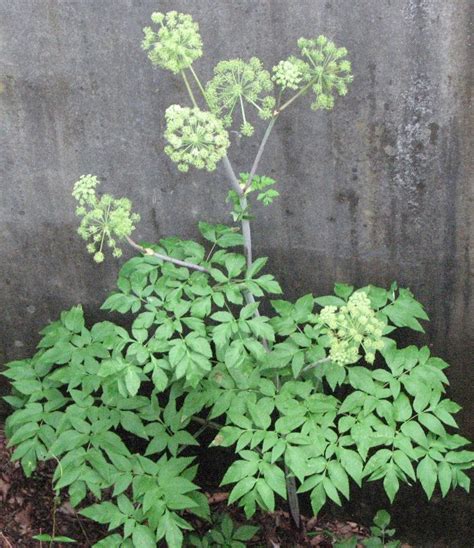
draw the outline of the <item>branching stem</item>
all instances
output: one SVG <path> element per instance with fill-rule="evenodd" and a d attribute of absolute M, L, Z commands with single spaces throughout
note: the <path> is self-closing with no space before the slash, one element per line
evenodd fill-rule
<path fill-rule="evenodd" d="M 150 248 L 146 248 L 138 244 L 129 237 L 126 237 L 128 243 L 134 248 L 140 251 L 144 254 L 149 256 L 153 256 L 166 262 L 172 263 L 178 266 L 185 267 L 189 269 L 207 273 L 210 271 L 203 266 L 192 263 L 171 257 L 167 255 L 161 254 L 154 251 Z"/>
<path fill-rule="evenodd" d="M 302 95 L 314 84 L 317 79 L 318 78 L 314 78 L 299 91 L 279 108 L 277 112 L 279 114 L 289 106 L 298 98 Z"/>
<path fill-rule="evenodd" d="M 223 426 L 213 421 L 209 421 L 200 417 L 194 416 L 189 417 L 192 421 L 202 425 L 206 427 L 210 427 L 219 431 L 222 427 Z"/>
<path fill-rule="evenodd" d="M 244 194 L 251 186 L 252 180 L 255 175 L 266 144 L 279 114 L 275 114 L 277 115 L 273 116 L 267 128 L 260 145 L 258 150 L 249 175 L 248 179 L 244 188 L 243 189 Z"/>
<path fill-rule="evenodd" d="M 301 370 L 301 374 L 302 373 L 306 372 L 324 363 L 331 361 L 331 359 L 330 357 L 326 357 L 311 364 L 305 367 Z"/>
<path fill-rule="evenodd" d="M 248 207 L 247 199 L 227 155 L 223 159 L 223 164 L 232 187 L 238 195 L 241 209 L 242 211 L 246 211 Z M 241 221 L 242 233 L 244 240 L 244 250 L 248 268 L 252 265 L 252 241 L 250 224 L 249 220 L 243 218 Z M 255 301 L 246 301 L 249 303 Z"/>

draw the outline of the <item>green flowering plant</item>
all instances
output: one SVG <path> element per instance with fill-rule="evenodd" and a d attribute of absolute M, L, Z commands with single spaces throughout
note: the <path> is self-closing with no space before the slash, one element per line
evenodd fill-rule
<path fill-rule="evenodd" d="M 240 110 L 242 119 L 240 130 L 244 136 L 251 136 L 254 131 L 254 127 L 247 119 L 245 111 L 245 102 L 257 109 L 259 117 L 265 120 L 271 118 L 275 104 L 275 98 L 271 95 L 265 95 L 273 89 L 271 77 L 269 72 L 263 68 L 262 62 L 258 58 L 254 57 L 247 62 L 240 59 L 220 61 L 214 69 L 214 76 L 208 83 L 206 87 L 206 98 L 210 108 L 215 114 L 222 118 L 226 128 L 231 125 L 234 112 L 236 108 Z"/>
<path fill-rule="evenodd" d="M 334 105 L 334 92 L 344 96 L 347 93 L 348 85 L 352 80 L 351 69 L 351 62 L 345 59 L 347 52 L 346 48 L 337 48 L 335 44 L 324 36 L 320 36 L 314 40 L 302 38 L 298 40 L 298 46 L 303 56 L 308 62 L 307 66 L 308 68 L 306 77 L 312 90 L 315 94 L 316 98 L 310 107 L 314 110 L 323 109 L 332 109 Z"/>
<path fill-rule="evenodd" d="M 72 194 L 78 202 L 76 213 L 82 219 L 78 231 L 79 235 L 85 240 L 89 242 L 87 246 L 88 252 L 94 255 L 94 260 L 99 263 L 104 261 L 104 246 L 107 245 L 112 251 L 114 257 L 121 257 L 123 251 L 118 247 L 117 242 L 127 238 L 135 230 L 135 225 L 140 219 L 140 215 L 131 212 L 132 203 L 126 198 L 115 199 L 110 194 L 105 194 L 99 198 L 96 193 L 96 188 L 99 184 L 97 177 L 90 175 L 81 177 L 74 186 Z"/>
<path fill-rule="evenodd" d="M 190 67 L 195 60 L 202 56 L 202 42 L 198 25 L 189 15 L 172 11 L 165 14 L 156 12 L 151 15 L 152 22 L 159 26 L 159 31 L 154 31 L 150 26 L 144 29 L 145 36 L 141 47 L 148 52 L 148 56 L 153 65 L 169 70 L 174 73 L 178 73 Z"/>
<path fill-rule="evenodd" d="M 298 90 L 298 93 L 289 99 L 283 106 L 285 108 L 301 95 L 303 95 L 312 90 L 315 95 L 315 99 L 311 105 L 312 110 L 330 110 L 334 107 L 336 94 L 341 96 L 347 94 L 348 86 L 352 81 L 351 64 L 346 58 L 347 54 L 346 48 L 339 48 L 324 36 L 320 35 L 315 39 L 299 38 L 298 45 L 302 57 L 291 56 L 287 59 L 279 62 L 273 69 L 273 80 L 281 88 L 280 98 L 289 90 Z"/>
<path fill-rule="evenodd" d="M 299 497 L 308 497 L 315 515 L 330 501 L 340 504 L 350 497 L 351 485 L 380 480 L 391 502 L 402 485 L 419 481 L 429 499 L 437 487 L 443 496 L 458 485 L 469 491 L 468 469 L 472 468 L 474 453 L 466 448 L 470 441 L 456 433 L 458 405 L 447 397 L 446 361 L 431 355 L 429 347 L 400 346 L 393 336 L 408 329 L 422 333 L 427 314 L 408 289 L 367 287 L 356 290 L 348 284 L 335 284 L 334 294 L 318 297 L 308 294 L 292 302 L 280 298 L 282 289 L 274 276 L 265 271 L 266 257 L 252 257 L 251 200 L 269 205 L 279 196 L 272 178 L 256 172 L 273 127 L 290 105 L 311 89 L 317 96 L 312 109 L 332 109 L 336 93 L 343 96 L 352 78 L 345 51 L 323 37 L 298 42 L 303 58 L 290 57 L 274 66 L 272 78 L 259 60 L 220 63 L 210 83 L 203 86 L 191 63 L 203 54 L 197 26 L 190 16 L 172 12 L 152 15 L 159 32 L 145 29 L 144 45 L 153 64 L 182 76 L 191 106 L 173 105 L 166 110 L 165 152 L 181 171 L 222 167 L 228 186 L 234 226 L 199 222 L 200 242 L 169 238 L 151 244 L 137 243 L 130 237 L 139 218 L 128 199 L 97 195 L 98 178 L 83 175 L 73 188 L 81 221 L 79 231 L 97 262 L 103 261 L 104 244 L 120 255 L 119 243 L 126 242 L 140 252 L 121 267 L 116 289 L 104 302 L 101 309 L 126 316 L 120 325 L 108 320 L 88 325 L 81 306 L 73 307 L 43 329 L 37 351 L 31 358 L 10 362 L 4 374 L 12 383 L 12 393 L 5 398 L 14 410 L 6 422 L 6 433 L 23 470 L 30 476 L 39 461 L 51 460 L 57 464 L 53 480 L 58 496 L 65 493 L 82 514 L 108 527 L 110 534 L 95 547 L 152 548 L 164 541 L 170 547 L 238 544 L 253 537 L 254 528 L 235 528 L 228 517 L 201 539 L 192 534 L 193 516 L 211 521 L 208 501 L 198 482 L 195 448 L 203 443 L 203 432 L 213 431 L 210 456 L 214 447 L 229 448 L 235 459 L 219 480 L 230 487 L 228 503 L 240 505 L 249 518 L 259 509 L 270 512 L 287 503 L 296 526 L 300 524 Z M 237 176 L 227 155 L 231 142 L 226 129 L 234 108 L 246 101 L 269 121 L 249 170 Z M 271 77 L 279 92 L 271 97 Z M 263 301 L 272 312 L 263 315 Z"/>
<path fill-rule="evenodd" d="M 288 59 L 280 61 L 277 65 L 273 67 L 273 74 L 272 78 L 274 82 L 284 90 L 288 89 L 291 90 L 296 90 L 300 88 L 301 84 L 305 83 L 308 79 L 309 73 L 309 65 L 304 61 L 294 56 L 290 56 Z"/>
<path fill-rule="evenodd" d="M 210 112 L 206 112 L 196 108 L 182 107 L 178 105 L 172 105 L 166 110 L 165 117 L 168 124 L 164 135 L 169 144 L 164 149 L 166 154 L 176 163 L 179 170 L 184 172 L 188 171 L 190 165 L 200 169 L 215 170 L 217 164 L 225 155 L 230 143 L 227 132 L 224 128 L 222 122 Z"/>
<path fill-rule="evenodd" d="M 327 326 L 330 345 L 330 356 L 333 362 L 341 365 L 354 363 L 360 360 L 359 347 L 362 347 L 365 353 L 365 360 L 370 364 L 374 363 L 376 350 L 381 350 L 385 347 L 382 338 L 386 325 L 382 320 L 377 318 L 369 298 L 362 290 L 352 294 L 347 303 L 341 307 L 331 306 L 324 307 L 320 313 L 320 321 Z"/>

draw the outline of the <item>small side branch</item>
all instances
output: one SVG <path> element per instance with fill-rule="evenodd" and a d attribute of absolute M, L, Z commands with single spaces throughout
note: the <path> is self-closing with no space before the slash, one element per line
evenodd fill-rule
<path fill-rule="evenodd" d="M 193 93 L 191 87 L 187 78 L 184 70 L 181 70 L 181 74 L 183 78 L 185 85 L 191 100 L 193 104 L 194 108 L 199 108 Z"/>
<path fill-rule="evenodd" d="M 166 262 L 169 262 L 178 266 L 185 267 L 192 270 L 209 273 L 208 269 L 200 265 L 181 260 L 162 254 L 156 252 L 149 248 L 146 248 L 138 244 L 129 237 L 126 237 L 128 243 L 134 248 L 140 251 L 144 254 L 149 256 L 153 256 Z"/>
<path fill-rule="evenodd" d="M 306 372 L 312 369 L 317 367 L 317 366 L 327 362 L 331 361 L 331 358 L 330 357 L 326 357 L 326 358 L 321 359 L 309 365 L 308 365 L 301 370 L 301 374 L 302 373 Z"/>
<path fill-rule="evenodd" d="M 248 179 L 244 188 L 242 189 L 244 194 L 251 186 L 252 180 L 255 175 L 258 168 L 259 163 L 265 148 L 267 142 L 278 116 L 276 113 L 272 118 L 267 128 L 258 150 L 249 175 Z"/>

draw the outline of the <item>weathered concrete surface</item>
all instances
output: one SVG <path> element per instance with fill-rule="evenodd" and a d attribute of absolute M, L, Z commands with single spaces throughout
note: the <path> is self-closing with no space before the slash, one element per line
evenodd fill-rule
<path fill-rule="evenodd" d="M 229 218 L 223 201 L 228 189 L 220 173 L 179 174 L 162 151 L 163 113 L 168 104 L 188 101 L 180 81 L 167 73 L 153 69 L 139 46 L 151 11 L 175 9 L 191 12 L 200 24 L 207 54 L 195 64 L 205 79 L 219 58 L 260 56 L 268 67 L 294 50 L 297 38 L 325 33 L 350 50 L 355 79 L 347 97 L 340 100 L 332 114 L 310 112 L 308 98 L 296 103 L 278 123 L 260 170 L 278 179 L 282 197 L 275 205 L 259 212 L 253 232 L 257 253 L 271 256 L 271 265 L 291 297 L 307 292 L 326 293 L 336 280 L 387 285 L 394 279 L 411 288 L 426 305 L 432 319 L 428 339 L 435 351 L 451 362 L 452 396 L 466 408 L 460 419 L 465 432 L 473 436 L 473 374 L 472 225 L 473 202 L 470 91 L 472 83 L 470 1 L 416 0 L 220 0 L 181 1 L 81 0 L 1 0 L 0 98 L 2 198 L 0 202 L 1 257 L 0 274 L 2 312 L 1 361 L 29 354 L 37 341 L 37 331 L 64 308 L 82 301 L 91 320 L 97 317 L 97 306 L 113 286 L 120 261 L 94 266 L 77 234 L 71 186 L 83 172 L 98 174 L 105 190 L 130 197 L 143 218 L 136 236 L 149 239 L 172 234 L 195 238 L 197 220 L 224 221 Z M 239 170 L 246 170 L 256 145 L 253 140 L 233 147 L 230 155 Z"/>

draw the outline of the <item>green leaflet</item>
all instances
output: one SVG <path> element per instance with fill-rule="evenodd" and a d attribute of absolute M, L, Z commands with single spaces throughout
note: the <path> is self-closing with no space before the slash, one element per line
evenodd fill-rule
<path fill-rule="evenodd" d="M 12 381 L 14 394 L 7 399 L 15 408 L 5 424 L 9 442 L 27 474 L 31 474 L 39 460 L 56 459 L 55 488 L 68 488 L 71 503 L 79 506 L 90 492 L 100 502 L 80 511 L 121 534 L 110 535 L 110 543 L 128 541 L 145 546 L 164 538 L 169 545 L 181 546 L 190 527 L 183 512 L 193 512 L 205 518 L 209 513 L 207 501 L 194 482 L 196 467 L 181 452 L 200 444 L 200 432 L 216 428 L 213 446 L 233 447 L 238 457 L 221 480 L 230 487 L 230 501 L 242 506 L 248 518 L 259 508 L 272 512 L 287 495 L 285 474 L 294 474 L 299 492 L 308 492 L 314 512 L 319 512 L 328 499 L 338 504 L 350 497 L 351 482 L 381 481 L 391 502 L 403 482 L 419 481 L 430 498 L 438 483 L 444 497 L 456 485 L 469 489 L 469 479 L 463 471 L 473 466 L 473 453 L 465 448 L 467 440 L 451 433 L 459 406 L 444 396 L 446 362 L 430 356 L 428 348 L 399 348 L 387 335 L 376 368 L 360 359 L 356 364 L 337 364 L 330 360 L 331 342 L 314 305 L 336 306 L 355 295 L 352 286 L 338 285 L 334 300 L 307 295 L 294 302 L 272 301 L 276 316 L 257 315 L 259 302 L 244 304 L 243 294 L 251 283 L 262 290 L 274 290 L 272 276 L 261 273 L 266 261 L 257 259 L 245 276 L 242 257 L 216 245 L 210 261 L 215 274 L 181 272 L 181 268 L 155 261 L 152 257 L 137 257 L 124 264 L 119 277 L 119 292 L 107 300 L 105 308 L 135 314 L 131 332 L 108 321 L 87 328 L 81 307 L 74 307 L 45 329 L 37 352 L 31 359 L 9 363 L 4 375 Z M 410 295 L 369 288 L 367 295 L 395 326 L 400 320 L 389 307 L 400 300 L 417 318 L 424 316 Z M 205 252 L 192 243 L 168 238 L 159 248 L 181 259 L 203 260 Z M 254 529 L 236 529 L 227 519 L 209 537 L 211 545 L 229 537 L 240 544 L 253 535 Z M 204 232 L 215 240 L 233 234 L 206 224 Z M 130 439 L 145 440 L 143 455 L 134 451 Z"/>
<path fill-rule="evenodd" d="M 204 243 L 170 236 L 155 243 L 136 243 L 129 239 L 139 218 L 128 199 L 96 194 L 97 177 L 83 175 L 73 188 L 81 221 L 79 232 L 97 262 L 104 261 L 104 243 L 117 258 L 121 253 L 120 243 L 126 238 L 141 253 L 121 266 L 115 291 L 103 302 L 101 309 L 126 316 L 117 322 L 103 321 L 88 327 L 80 304 L 62 313 L 59 319 L 44 328 L 34 357 L 9 363 L 3 375 L 11 381 L 12 394 L 6 398 L 13 410 L 5 425 L 14 458 L 29 476 L 41 460 L 57 463 L 53 478 L 55 490 L 67 489 L 71 502 L 85 516 L 107 526 L 110 534 L 96 546 L 149 547 L 164 543 L 173 548 L 184 545 L 242 547 L 255 536 L 256 527 L 236 525 L 227 514 L 218 518 L 201 539 L 191 534 L 190 512 L 205 520 L 211 518 L 207 498 L 198 487 L 194 448 L 210 438 L 210 459 L 214 447 L 229 448 L 237 456 L 220 481 L 230 489 L 229 502 L 239 504 L 250 518 L 258 509 L 272 513 L 284 498 L 293 501 L 295 492 L 308 493 L 316 515 L 329 500 L 339 504 L 350 497 L 351 482 L 381 481 L 391 502 L 402 484 L 418 480 L 430 498 L 438 483 L 444 497 L 452 487 L 470 488 L 466 471 L 473 465 L 473 453 L 465 448 L 469 441 L 451 432 L 458 427 L 453 416 L 460 408 L 445 397 L 447 364 L 424 347 L 399 348 L 390 335 L 399 327 L 424 332 L 420 322 L 429 318 L 408 289 L 368 287 L 357 289 L 346 283 L 335 284 L 334 295 L 315 297 L 309 293 L 292 302 L 281 299 L 270 300 L 274 312 L 267 316 L 269 298 L 283 293 L 278 281 L 267 270 L 267 258 L 253 259 L 241 250 L 248 242 L 248 223 L 252 218 L 252 199 L 268 207 L 279 195 L 273 179 L 253 172 L 236 178 L 232 173 L 231 214 L 243 227 L 198 223 Z M 214 171 L 230 144 L 227 128 L 238 111 L 242 117 L 240 135 L 250 136 L 254 127 L 245 114 L 245 105 L 256 108 L 259 117 L 270 120 L 265 140 L 280 113 L 299 95 L 314 93 L 312 109 L 333 109 L 335 95 L 344 95 L 352 78 L 346 50 L 323 36 L 297 41 L 300 54 L 278 62 L 271 75 L 258 59 L 220 61 L 208 86 L 198 85 L 210 110 L 201 110 L 191 90 L 192 106 L 171 105 L 166 112 L 166 154 L 185 172 L 191 166 Z M 189 90 L 193 62 L 203 54 L 198 25 L 186 13 L 152 14 L 156 30 L 145 28 L 144 46 L 152 63 L 181 76 Z M 372 546 L 390 534 L 388 513 L 380 511 L 374 519 Z M 37 540 L 70 541 L 42 535 Z M 271 92 L 277 85 L 278 102 Z M 97 503 L 85 506 L 92 496 Z"/>

